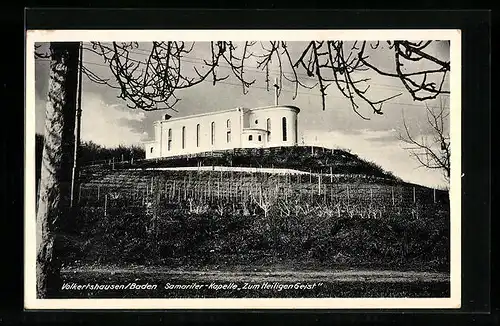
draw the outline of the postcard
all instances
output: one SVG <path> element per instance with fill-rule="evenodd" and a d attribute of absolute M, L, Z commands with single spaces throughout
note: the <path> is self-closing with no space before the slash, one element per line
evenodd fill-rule
<path fill-rule="evenodd" d="M 25 309 L 265 309 L 460 308 L 461 293 L 461 38 L 459 30 L 26 30 L 25 181 Z"/>

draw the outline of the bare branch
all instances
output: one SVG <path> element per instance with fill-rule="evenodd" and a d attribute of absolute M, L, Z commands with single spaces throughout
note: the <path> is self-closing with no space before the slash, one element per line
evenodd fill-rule
<path fill-rule="evenodd" d="M 153 42 L 148 50 L 139 49 L 138 42 L 92 42 L 85 49 L 101 57 L 112 73 L 112 78 L 102 78 L 85 66 L 84 72 L 91 81 L 121 90 L 119 97 L 127 101 L 128 107 L 146 110 L 172 109 L 179 99 L 174 95 L 180 90 L 189 88 L 209 80 L 214 85 L 233 76 L 238 80 L 242 87 L 243 94 L 247 94 L 250 87 L 257 81 L 249 78 L 249 59 L 255 56 L 257 69 L 265 74 L 266 89 L 268 89 L 272 62 L 276 65 L 279 84 L 278 92 L 283 92 L 283 82 L 292 83 L 295 100 L 300 88 L 311 90 L 318 87 L 322 100 L 322 110 L 326 109 L 327 88 L 334 84 L 337 90 L 350 102 L 352 110 L 362 118 L 368 120 L 367 116 L 361 113 L 362 104 L 367 105 L 376 114 L 383 114 L 382 110 L 383 104 L 402 94 L 400 92 L 381 98 L 373 98 L 377 94 L 373 89 L 370 78 L 362 73 L 370 70 L 382 76 L 399 80 L 415 101 L 425 101 L 450 92 L 443 87 L 450 68 L 449 62 L 433 56 L 426 50 L 432 41 L 386 41 L 394 57 L 394 71 L 386 71 L 370 62 L 368 51 L 378 51 L 382 49 L 381 42 L 356 41 L 348 45 L 342 41 L 325 40 L 309 42 L 299 53 L 290 51 L 289 45 L 284 41 L 253 42 L 247 41 L 239 45 L 230 41 L 211 41 L 208 57 L 202 58 L 200 64 L 189 60 L 196 44 L 179 41 Z M 437 66 L 426 70 L 407 71 L 405 64 L 425 61 Z M 224 68 L 229 68 L 229 73 L 220 74 L 221 62 Z M 260 46 L 260 54 L 253 50 L 254 45 Z"/>
<path fill-rule="evenodd" d="M 412 157 L 422 166 L 431 169 L 441 169 L 446 179 L 449 180 L 450 174 L 450 160 L 451 156 L 450 145 L 450 138 L 445 126 L 448 122 L 449 110 L 442 101 L 437 111 L 432 109 L 426 105 L 427 121 L 432 130 L 432 135 L 422 135 L 421 140 L 417 140 L 410 131 L 403 114 L 403 120 L 404 134 L 399 134 L 399 139 L 408 145 L 407 149 Z"/>

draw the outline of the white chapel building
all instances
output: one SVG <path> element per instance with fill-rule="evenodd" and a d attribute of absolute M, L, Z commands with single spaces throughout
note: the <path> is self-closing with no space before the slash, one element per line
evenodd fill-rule
<path fill-rule="evenodd" d="M 293 146 L 298 144 L 298 114 L 301 110 L 295 106 L 281 105 L 275 105 L 266 107 L 252 108 L 237 108 L 176 118 L 172 118 L 167 114 L 164 119 L 154 122 L 154 139 L 144 143 L 146 155 L 146 159 L 157 158 L 236 148 L 262 148 L 282 146 Z"/>

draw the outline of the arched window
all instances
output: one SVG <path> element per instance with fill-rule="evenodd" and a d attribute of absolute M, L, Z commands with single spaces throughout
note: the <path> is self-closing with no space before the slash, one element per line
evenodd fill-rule
<path fill-rule="evenodd" d="M 215 141 L 215 122 L 211 122 L 211 145 L 214 145 Z"/>
<path fill-rule="evenodd" d="M 168 129 L 168 141 L 167 143 L 168 147 L 168 151 L 172 150 L 171 149 L 172 141 L 172 129 Z"/>
<path fill-rule="evenodd" d="M 197 124 L 196 129 L 196 146 L 199 147 L 200 133 L 200 124 Z"/>
<path fill-rule="evenodd" d="M 248 140 L 251 141 L 253 140 L 253 136 L 251 135 L 249 135 Z"/>
<path fill-rule="evenodd" d="M 227 143 L 230 143 L 231 141 L 231 121 L 229 118 L 226 123 L 227 128 L 226 133 L 226 139 Z"/>
<path fill-rule="evenodd" d="M 263 140 L 262 139 L 261 135 L 258 135 L 258 140 L 259 142 Z"/>
<path fill-rule="evenodd" d="M 269 117 L 266 122 L 267 130 L 267 141 L 269 142 L 271 138 L 271 120 Z"/>
<path fill-rule="evenodd" d="M 282 133 L 283 141 L 287 141 L 287 124 L 286 117 L 283 117 L 282 120 Z"/>
<path fill-rule="evenodd" d="M 184 125 L 182 128 L 182 136 L 181 134 L 182 140 L 182 149 L 186 148 L 185 147 L 185 135 L 186 137 L 185 132 L 186 128 Z"/>
<path fill-rule="evenodd" d="M 150 153 L 153 153 L 153 147 L 150 148 Z"/>

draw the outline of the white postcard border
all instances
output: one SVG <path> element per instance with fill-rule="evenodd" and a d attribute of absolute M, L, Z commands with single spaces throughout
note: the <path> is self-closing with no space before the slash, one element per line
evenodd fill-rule
<path fill-rule="evenodd" d="M 461 118 L 461 30 L 428 30 L 422 29 L 384 30 L 328 30 L 323 30 L 30 30 L 26 31 L 25 100 L 25 200 L 24 269 L 25 309 L 194 309 L 413 309 L 460 308 L 461 302 Z M 422 40 L 450 40 L 450 130 L 451 148 L 450 209 L 450 298 L 274 298 L 264 298 L 242 299 L 238 298 L 194 299 L 36 299 L 36 244 L 35 197 L 36 193 L 35 178 L 35 76 L 34 42 L 67 41 L 143 41 L 162 40 L 213 41 L 214 34 L 219 39 L 229 39 L 234 41 L 259 40 L 308 41 L 313 39 L 372 40 L 393 39 Z"/>

